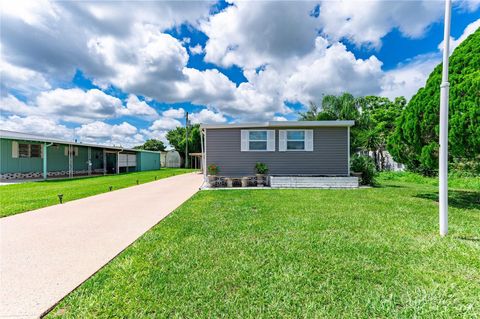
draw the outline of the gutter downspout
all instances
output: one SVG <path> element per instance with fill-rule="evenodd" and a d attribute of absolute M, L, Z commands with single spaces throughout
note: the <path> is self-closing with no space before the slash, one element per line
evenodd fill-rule
<path fill-rule="evenodd" d="M 348 154 L 348 158 L 347 167 L 348 165 L 347 172 L 347 176 L 350 176 L 350 167 L 351 163 L 350 140 L 350 125 L 347 129 L 348 131 L 347 135 L 348 141 L 347 140 Z"/>
<path fill-rule="evenodd" d="M 92 168 L 91 153 L 91 148 L 89 145 L 88 150 L 88 157 L 87 164 L 88 176 L 91 176 L 92 172 Z"/>
<path fill-rule="evenodd" d="M 123 146 L 120 151 L 117 151 L 117 155 L 116 168 L 116 174 L 119 174 L 119 153 L 124 151 L 124 150 Z M 127 170 L 128 172 L 128 168 L 127 166 Z M 128 166 L 128 163 L 127 164 Z"/>
<path fill-rule="evenodd" d="M 69 178 L 73 178 L 74 172 L 73 156 L 74 148 L 72 144 L 69 144 L 68 150 L 69 162 Z"/>
<path fill-rule="evenodd" d="M 48 173 L 47 170 L 47 149 L 48 147 L 53 145 L 53 143 L 48 144 L 48 146 L 46 142 L 44 142 L 43 145 L 43 180 L 47 180 Z"/>
<path fill-rule="evenodd" d="M 107 167 L 106 155 L 106 151 L 104 147 L 103 149 L 103 175 L 105 176 L 107 173 L 107 168 L 106 165 Z"/>

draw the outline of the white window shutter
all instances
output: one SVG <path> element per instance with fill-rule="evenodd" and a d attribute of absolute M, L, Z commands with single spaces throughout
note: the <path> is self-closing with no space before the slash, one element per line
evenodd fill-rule
<path fill-rule="evenodd" d="M 79 155 L 79 148 L 78 147 L 74 147 L 74 155 L 77 156 Z"/>
<path fill-rule="evenodd" d="M 305 130 L 305 151 L 313 151 L 313 130 Z"/>
<path fill-rule="evenodd" d="M 19 145 L 17 141 L 12 141 L 12 158 L 18 158 L 19 156 Z"/>
<path fill-rule="evenodd" d="M 44 154 L 44 144 L 40 144 L 40 156 L 43 160 Z"/>
<path fill-rule="evenodd" d="M 268 130 L 267 133 L 267 151 L 275 151 L 275 130 Z"/>
<path fill-rule="evenodd" d="M 65 146 L 64 149 L 64 155 L 67 156 L 69 155 L 69 146 Z"/>
<path fill-rule="evenodd" d="M 249 151 L 249 131 L 247 130 L 241 130 L 241 151 Z"/>
<path fill-rule="evenodd" d="M 287 145 L 287 138 L 286 140 L 287 131 L 285 130 L 279 130 L 279 151 L 283 151 L 282 152 L 286 151 Z"/>

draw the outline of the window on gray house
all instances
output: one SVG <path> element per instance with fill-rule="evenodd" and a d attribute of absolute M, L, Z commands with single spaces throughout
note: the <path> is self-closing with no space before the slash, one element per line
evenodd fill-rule
<path fill-rule="evenodd" d="M 287 131 L 287 150 L 305 150 L 305 131 L 303 130 L 293 131 L 295 130 L 289 130 L 291 131 Z"/>
<path fill-rule="evenodd" d="M 249 150 L 267 150 L 267 142 L 268 138 L 267 135 L 267 131 L 249 131 Z"/>

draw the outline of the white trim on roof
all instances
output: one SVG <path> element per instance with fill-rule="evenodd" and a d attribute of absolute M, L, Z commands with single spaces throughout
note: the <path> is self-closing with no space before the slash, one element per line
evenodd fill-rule
<path fill-rule="evenodd" d="M 337 121 L 273 121 L 261 123 L 242 123 L 220 124 L 201 124 L 201 129 L 210 129 L 233 128 L 257 128 L 280 127 L 352 127 L 355 123 L 354 121 L 346 120 L 339 120 Z"/>
<path fill-rule="evenodd" d="M 125 148 L 118 146 L 110 146 L 98 144 L 82 143 L 72 141 L 57 139 L 50 138 L 42 136 L 18 132 L 4 130 L 0 130 L 0 139 L 7 139 L 24 141 L 43 142 L 79 146 L 93 147 L 97 148 L 101 148 L 120 151 L 146 152 L 156 153 L 160 153 L 160 152 L 144 150 Z"/>

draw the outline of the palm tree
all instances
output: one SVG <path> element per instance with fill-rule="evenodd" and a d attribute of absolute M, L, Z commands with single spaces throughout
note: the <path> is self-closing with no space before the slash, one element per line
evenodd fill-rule
<path fill-rule="evenodd" d="M 317 105 L 311 101 L 309 103 L 309 108 L 305 113 L 299 112 L 299 120 L 304 121 L 311 121 L 318 120 L 319 109 Z"/>
<path fill-rule="evenodd" d="M 384 152 L 386 144 L 385 136 L 381 129 L 377 128 L 370 128 L 360 133 L 360 140 L 361 148 L 366 151 L 371 151 L 373 155 L 373 159 L 374 159 L 377 170 L 383 170 L 384 166 Z"/>
<path fill-rule="evenodd" d="M 351 136 L 351 152 L 356 152 L 361 146 L 359 139 L 359 133 L 365 129 L 368 121 L 368 117 L 362 114 L 361 110 L 365 102 L 364 97 L 354 97 L 352 94 L 344 93 L 338 96 L 332 95 L 324 95 L 322 99 L 322 105 L 320 109 L 315 103 L 310 102 L 309 109 L 305 112 L 299 112 L 299 119 L 303 121 L 328 120 L 353 120 L 356 122 L 354 127 L 352 127 L 350 132 Z"/>
<path fill-rule="evenodd" d="M 359 120 L 361 112 L 360 111 L 365 99 L 361 97 L 355 98 L 351 93 L 344 93 L 338 96 L 334 95 L 327 95 L 323 96 L 321 110 L 315 103 L 311 102 L 310 103 L 308 111 L 299 113 L 300 119 L 305 121 L 312 120 Z"/>
<path fill-rule="evenodd" d="M 325 95 L 322 100 L 322 107 L 325 112 L 329 114 L 332 119 L 345 120 L 357 120 L 360 114 L 360 109 L 363 102 L 363 97 L 355 98 L 352 94 L 348 93 L 344 93 L 340 96 L 330 95 Z"/>

